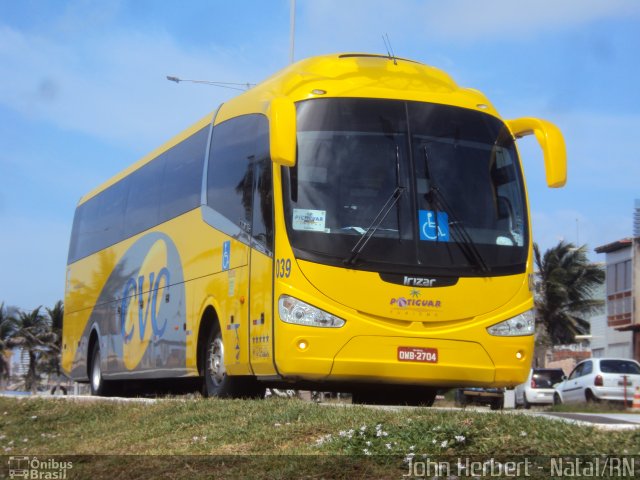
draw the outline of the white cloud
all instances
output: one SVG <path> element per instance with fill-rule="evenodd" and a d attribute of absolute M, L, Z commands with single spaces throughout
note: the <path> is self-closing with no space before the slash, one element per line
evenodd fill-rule
<path fill-rule="evenodd" d="M 385 0 L 318 0 L 299 3 L 298 11 L 301 18 L 299 33 L 303 43 L 315 54 L 319 50 L 325 53 L 335 50 L 337 45 L 348 45 L 352 48 L 385 52 L 381 35 L 388 32 L 396 49 L 406 51 L 418 42 L 423 50 L 429 48 L 429 40 L 463 43 L 500 39 L 513 43 L 525 37 L 563 28 L 583 25 L 600 19 L 640 15 L 640 3 L 634 0 L 538 0 L 534 2 L 527 2 L 508 0 L 492 0 L 488 1 L 468 0 L 429 1 L 409 0 L 398 2 L 389 2 Z"/>
<path fill-rule="evenodd" d="M 165 77 L 168 73 L 223 81 L 252 80 L 249 68 L 233 50 L 184 50 L 167 34 L 116 31 L 108 35 L 75 40 L 85 44 L 79 45 L 67 38 L 61 42 L 53 36 L 24 33 L 6 26 L 0 26 L 0 63 L 7 74 L 0 77 L 0 102 L 26 116 L 48 121 L 62 128 L 87 133 L 103 139 L 113 140 L 145 149 L 153 147 L 216 108 L 219 103 L 233 95 L 227 91 L 206 86 L 185 84 L 177 85 L 168 82 Z"/>
<path fill-rule="evenodd" d="M 506 41 L 517 41 L 518 37 L 556 29 L 560 27 L 578 26 L 600 19 L 612 17 L 621 17 L 640 14 L 640 3 L 634 0 L 562 0 L 538 0 L 534 2 L 525 2 L 509 0 L 496 0 L 481 2 L 474 0 L 449 0 L 445 2 L 430 2 L 421 8 L 422 19 L 426 22 L 430 31 L 444 37 L 471 39 L 496 38 L 514 34 L 515 37 L 505 38 Z"/>

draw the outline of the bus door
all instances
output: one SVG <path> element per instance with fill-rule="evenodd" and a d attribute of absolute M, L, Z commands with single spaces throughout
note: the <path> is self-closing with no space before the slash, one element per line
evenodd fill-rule
<path fill-rule="evenodd" d="M 273 238 L 272 163 L 266 155 L 257 155 L 258 159 L 253 161 L 253 189 L 250 266 L 249 298 L 250 348 L 250 358 L 252 369 L 255 375 L 272 375 L 276 374 L 273 357 Z"/>

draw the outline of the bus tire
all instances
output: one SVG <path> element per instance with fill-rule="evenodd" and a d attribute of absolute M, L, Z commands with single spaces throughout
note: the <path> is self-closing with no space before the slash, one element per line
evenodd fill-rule
<path fill-rule="evenodd" d="M 207 340 L 206 345 L 204 368 L 203 395 L 207 397 L 230 398 L 263 398 L 266 390 L 253 376 L 230 376 L 226 374 L 226 369 L 224 363 L 224 344 L 219 326 L 210 329 Z"/>
<path fill-rule="evenodd" d="M 93 346 L 90 358 L 89 376 L 91 393 L 94 396 L 107 396 L 109 393 L 108 382 L 104 380 L 101 369 L 100 347 L 97 341 Z"/>
<path fill-rule="evenodd" d="M 53 386 L 50 392 L 51 395 L 55 395 L 59 389 L 62 395 L 67 395 L 67 388 L 64 386 L 60 385 L 56 385 L 54 386 Z"/>

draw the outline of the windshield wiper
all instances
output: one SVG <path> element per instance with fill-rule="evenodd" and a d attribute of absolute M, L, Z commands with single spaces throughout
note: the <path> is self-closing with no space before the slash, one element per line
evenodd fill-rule
<path fill-rule="evenodd" d="M 452 221 L 448 223 L 452 230 L 452 237 L 456 244 L 467 258 L 470 261 L 478 266 L 482 272 L 488 272 L 490 269 L 484 260 L 471 236 L 466 228 L 458 218 L 448 202 L 433 180 L 430 174 L 429 163 L 429 157 L 426 144 L 423 149 L 425 166 L 425 176 L 428 182 L 427 200 L 438 210 L 446 212 Z M 436 239 L 438 234 L 438 225 L 436 224 Z M 436 222 L 438 217 L 436 212 Z"/>
<path fill-rule="evenodd" d="M 351 255 L 343 261 L 348 265 L 354 265 L 358 257 L 370 239 L 374 234 L 394 206 L 405 191 L 405 187 L 397 186 L 391 195 L 380 210 L 370 225 L 362 235 L 351 250 Z"/>

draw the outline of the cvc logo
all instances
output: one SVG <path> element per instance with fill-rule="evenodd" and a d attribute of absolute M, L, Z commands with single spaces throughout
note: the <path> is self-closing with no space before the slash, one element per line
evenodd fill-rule
<path fill-rule="evenodd" d="M 106 348 L 106 354 L 117 367 L 128 371 L 149 369 L 176 361 L 184 362 L 185 350 L 168 346 L 183 344 L 186 340 L 185 292 L 182 264 L 176 246 L 166 234 L 159 232 L 149 232 L 131 245 L 112 268 L 109 277 L 102 288 L 97 305 L 91 315 L 91 320 L 100 330 L 100 334 L 110 336 Z M 112 305 L 113 297 L 117 298 L 114 311 L 105 305 Z"/>
<path fill-rule="evenodd" d="M 162 336 L 166 330 L 167 320 L 165 319 L 162 326 L 158 325 L 158 295 L 161 289 L 170 285 L 170 274 L 168 268 L 164 267 L 157 272 L 149 272 L 148 284 L 145 275 L 141 275 L 136 278 L 130 278 L 127 282 L 124 288 L 120 316 L 121 334 L 126 345 L 133 340 L 136 325 L 134 321 L 129 321 L 131 302 L 134 297 L 138 297 L 138 310 L 137 321 L 139 341 L 142 342 L 147 338 L 147 327 L 150 320 L 152 333 L 156 336 Z M 146 298 L 143 296 L 146 290 Z"/>

